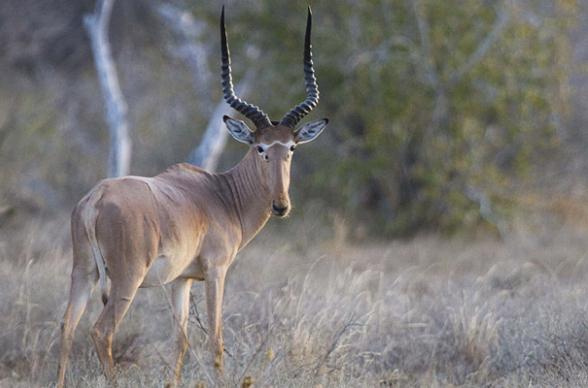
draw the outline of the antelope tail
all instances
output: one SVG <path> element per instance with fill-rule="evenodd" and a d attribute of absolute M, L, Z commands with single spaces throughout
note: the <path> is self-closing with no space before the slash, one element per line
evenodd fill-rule
<path fill-rule="evenodd" d="M 102 301 L 104 305 L 108 302 L 108 287 L 106 269 L 106 263 L 98 243 L 96 235 L 96 222 L 98 214 L 96 207 L 97 202 L 102 198 L 102 189 L 91 193 L 85 206 L 82 215 L 84 226 L 98 271 L 100 288 Z"/>

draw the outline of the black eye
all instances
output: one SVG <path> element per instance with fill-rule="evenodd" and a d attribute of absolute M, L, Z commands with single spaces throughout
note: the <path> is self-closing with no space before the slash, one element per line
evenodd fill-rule
<path fill-rule="evenodd" d="M 256 148 L 258 153 L 260 153 L 260 154 L 264 152 L 264 150 L 261 146 L 257 146 Z"/>
<path fill-rule="evenodd" d="M 296 148 L 295 144 L 294 146 L 293 144 L 290 148 L 290 151 L 293 152 Z"/>

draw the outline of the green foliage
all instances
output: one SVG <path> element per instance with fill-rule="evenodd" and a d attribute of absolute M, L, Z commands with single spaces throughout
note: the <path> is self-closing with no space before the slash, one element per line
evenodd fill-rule
<path fill-rule="evenodd" d="M 426 227 L 450 231 L 482 222 L 480 198 L 491 198 L 494 211 L 500 211 L 499 197 L 515 182 L 522 181 L 544 156 L 558 147 L 556 132 L 565 117 L 566 89 L 570 56 L 567 34 L 577 6 L 574 1 L 553 4 L 537 3 L 529 9 L 503 2 L 464 1 L 456 8 L 441 0 L 409 1 L 386 1 L 313 3 L 315 17 L 314 54 L 322 95 L 318 116 L 324 114 L 332 119 L 326 137 L 302 152 L 304 179 L 296 180 L 299 194 L 323 198 L 326 205 L 367 222 L 383 234 L 407 234 Z M 240 11 L 240 19 L 230 18 L 232 35 L 253 31 L 244 37 L 263 48 L 263 73 L 258 81 L 267 94 L 256 96 L 258 103 L 271 113 L 281 113 L 303 97 L 300 61 L 305 9 L 301 4 L 284 5 L 265 0 L 258 8 Z"/>
<path fill-rule="evenodd" d="M 348 0 L 336 2 L 314 2 L 313 50 L 321 97 L 319 107 L 306 119 L 331 118 L 329 127 L 317 141 L 299 148 L 295 158 L 292 191 L 295 205 L 318 199 L 322 208 L 363 223 L 382 235 L 407 235 L 426 228 L 449 232 L 493 221 L 488 213 L 504 214 L 512 204 L 508 195 L 514 185 L 525 181 L 559 145 L 558 133 L 566 123 L 571 65 L 570 30 L 580 9 L 578 0 L 521 2 L 467 0 L 450 3 L 439 0 Z M 38 73 L 45 83 L 26 81 L 27 87 L 6 81 L 0 87 L 16 103 L 2 106 L 17 120 L 0 127 L 0 158 L 4 167 L 0 182 L 19 196 L 24 174 L 34 183 L 41 181 L 69 204 L 103 175 L 107 144 L 102 102 L 91 61 L 87 60 L 78 73 L 67 73 L 60 82 L 57 69 Z M 134 146 L 132 173 L 153 175 L 172 163 L 184 160 L 208 121 L 210 101 L 220 101 L 220 81 L 210 83 L 210 90 L 194 92 L 186 67 L 166 50 L 173 37 L 154 30 L 165 28 L 153 14 L 148 18 L 132 17 L 150 13 L 144 2 L 134 2 L 112 25 L 117 67 L 129 109 Z M 236 84 L 249 69 L 256 69 L 253 89 L 246 100 L 260 106 L 276 120 L 304 98 L 302 51 L 307 2 L 261 1 L 227 3 L 227 22 Z M 219 4 L 193 1 L 189 9 L 198 20 L 205 21 L 207 32 L 200 37 L 210 53 L 208 63 L 213 75 L 219 72 L 218 28 Z M 222 165 L 227 167 L 244 153 L 241 145 L 228 146 Z M 143 33 L 118 40 L 119 32 L 134 27 Z"/>

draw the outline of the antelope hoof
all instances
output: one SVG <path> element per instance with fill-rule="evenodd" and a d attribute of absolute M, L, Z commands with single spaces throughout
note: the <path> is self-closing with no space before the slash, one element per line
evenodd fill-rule
<path fill-rule="evenodd" d="M 115 377 L 114 368 L 114 363 L 111 352 L 110 341 L 104 336 L 100 332 L 100 331 L 95 328 L 91 331 L 91 337 L 94 343 L 98 356 L 103 368 L 103 372 L 109 381 L 113 382 Z"/>
<path fill-rule="evenodd" d="M 222 375 L 224 371 L 223 358 L 222 354 L 216 356 L 214 362 L 214 366 L 218 373 L 219 373 Z"/>

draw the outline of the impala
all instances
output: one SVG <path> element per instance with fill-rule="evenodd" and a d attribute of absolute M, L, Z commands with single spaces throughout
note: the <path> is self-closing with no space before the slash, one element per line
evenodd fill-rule
<path fill-rule="evenodd" d="M 155 177 L 129 176 L 104 180 L 92 189 L 74 208 L 71 220 L 73 247 L 73 263 L 69 301 L 63 320 L 57 387 L 62 387 L 74 332 L 94 287 L 99 281 L 104 307 L 90 333 L 105 374 L 111 380 L 114 376 L 112 350 L 113 337 L 139 288 L 171 284 L 173 312 L 177 330 L 173 365 L 174 383 L 179 381 L 184 356 L 188 346 L 186 331 L 189 308 L 189 294 L 193 280 L 204 281 L 210 339 L 215 368 L 222 375 L 223 363 L 222 306 L 225 276 L 237 253 L 251 241 L 272 215 L 285 218 L 290 209 L 289 191 L 291 159 L 297 145 L 314 140 L 327 125 L 327 119 L 311 122 L 296 130 L 296 124 L 318 104 L 319 94 L 313 67 L 311 49 L 311 12 L 308 8 L 304 48 L 304 76 L 307 96 L 305 100 L 290 111 L 279 122 L 273 121 L 258 107 L 247 103 L 236 96 L 233 89 L 229 53 L 225 29 L 223 7 L 220 24 L 223 96 L 228 104 L 253 122 L 255 129 L 251 129 L 242 121 L 225 116 L 224 121 L 233 138 L 249 146 L 248 152 L 236 166 L 222 174 L 214 174 L 187 164 L 176 164 Z"/>

